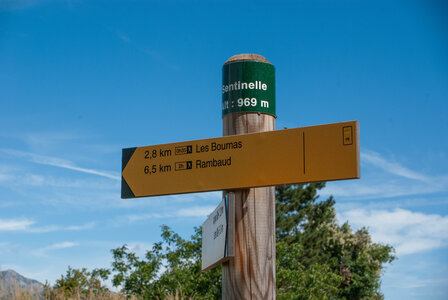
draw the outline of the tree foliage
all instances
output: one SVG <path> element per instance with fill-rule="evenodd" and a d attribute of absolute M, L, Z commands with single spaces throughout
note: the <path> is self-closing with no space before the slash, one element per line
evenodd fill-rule
<path fill-rule="evenodd" d="M 178 291 L 184 296 L 196 299 L 220 299 L 221 295 L 221 268 L 216 268 L 207 272 L 201 272 L 201 255 L 202 237 L 200 228 L 195 228 L 195 233 L 190 240 L 185 240 L 175 233 L 167 226 L 163 224 L 162 229 L 162 236 L 163 242 L 155 243 L 151 250 L 147 251 L 145 259 L 140 259 L 125 246 L 112 250 L 114 261 L 112 264 L 113 280 L 114 286 L 121 286 L 124 293 L 128 295 L 141 295 L 145 299 L 164 299 Z"/>
<path fill-rule="evenodd" d="M 394 259 L 394 249 L 390 246 L 373 243 L 366 227 L 355 231 L 346 223 L 338 225 L 334 208 L 335 202 L 332 196 L 323 201 L 319 201 L 317 193 L 326 183 L 312 183 L 301 185 L 284 185 L 276 188 L 276 226 L 277 252 L 276 256 L 277 290 L 277 299 L 383 299 L 380 288 L 383 266 Z M 95 280 L 99 278 L 106 278 L 112 273 L 112 284 L 128 296 L 136 296 L 146 299 L 164 299 L 180 292 L 181 298 L 202 299 L 221 299 L 221 267 L 204 272 L 201 271 L 201 251 L 202 241 L 201 228 L 195 228 L 195 232 L 188 241 L 163 224 L 161 237 L 162 241 L 154 244 L 152 249 L 148 250 L 144 258 L 140 258 L 125 245 L 112 250 L 113 261 L 111 270 L 100 270 L 90 273 L 84 269 L 80 271 L 68 268 L 67 275 L 56 282 L 55 288 L 63 287 L 69 291 L 74 287 L 84 292 L 102 288 Z"/>
<path fill-rule="evenodd" d="M 286 185 L 277 187 L 276 192 L 277 202 L 276 206 L 277 262 L 277 286 L 279 299 L 383 299 L 380 287 L 383 264 L 389 263 L 394 259 L 393 250 L 391 246 L 372 243 L 371 238 L 366 228 L 362 228 L 354 232 L 348 224 L 338 225 L 334 207 L 335 202 L 332 196 L 324 201 L 318 201 L 317 191 L 325 186 L 324 182 L 301 185 Z"/>
<path fill-rule="evenodd" d="M 64 277 L 62 274 L 60 279 L 57 279 L 53 287 L 49 286 L 48 281 L 44 286 L 44 292 L 43 292 L 45 299 L 102 299 L 104 296 L 109 294 L 109 290 L 103 285 L 102 280 L 107 280 L 111 270 L 103 269 L 96 269 L 91 272 L 84 268 L 80 269 L 76 269 L 69 266 Z"/>

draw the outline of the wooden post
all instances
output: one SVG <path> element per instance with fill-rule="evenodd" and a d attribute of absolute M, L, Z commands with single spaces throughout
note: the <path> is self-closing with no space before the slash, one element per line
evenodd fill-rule
<path fill-rule="evenodd" d="M 223 299 L 276 299 L 276 272 L 275 268 L 276 252 L 275 227 L 275 187 L 264 187 L 227 191 L 223 193 L 231 193 L 235 203 L 235 225 L 234 258 L 222 265 L 223 285 L 222 293 Z M 275 130 L 275 119 L 273 115 L 256 112 L 234 112 L 223 115 L 223 132 L 224 136 Z M 263 56 L 252 54 L 240 54 L 230 58 L 224 65 L 235 62 L 244 61 L 252 61 L 270 63 Z"/>

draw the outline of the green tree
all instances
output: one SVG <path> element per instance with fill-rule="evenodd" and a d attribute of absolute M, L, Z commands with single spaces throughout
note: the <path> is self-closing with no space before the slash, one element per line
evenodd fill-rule
<path fill-rule="evenodd" d="M 102 280 L 106 280 L 110 274 L 110 271 L 106 269 L 96 269 L 91 272 L 84 268 L 80 270 L 79 269 L 75 269 L 69 266 L 65 276 L 61 275 L 61 279 L 57 279 L 53 287 L 49 286 L 48 281 L 44 286 L 44 295 L 46 299 L 92 299 L 100 295 L 102 296 L 106 293 L 108 293 L 108 289 L 102 284 Z"/>
<path fill-rule="evenodd" d="M 394 250 L 391 246 L 373 243 L 365 227 L 353 232 L 347 222 L 341 226 L 337 223 L 333 196 L 324 201 L 318 201 L 317 191 L 324 187 L 326 183 L 313 183 L 301 185 L 287 185 L 276 187 L 276 202 L 277 264 L 277 277 L 278 299 L 382 299 L 382 294 L 380 290 L 380 281 L 383 265 L 394 260 Z"/>
<path fill-rule="evenodd" d="M 125 246 L 112 250 L 114 261 L 112 264 L 112 270 L 114 274 L 112 281 L 115 287 L 122 286 L 122 292 L 128 295 L 139 295 L 146 299 L 164 299 L 168 296 L 179 292 L 186 297 L 192 297 L 195 299 L 220 299 L 221 295 L 221 268 L 216 268 L 207 272 L 201 272 L 201 255 L 202 237 L 200 228 L 195 228 L 195 233 L 190 240 L 185 240 L 175 233 L 167 226 L 163 224 L 162 229 L 162 236 L 163 242 L 155 243 L 151 250 L 147 251 L 144 259 L 139 258 Z"/>

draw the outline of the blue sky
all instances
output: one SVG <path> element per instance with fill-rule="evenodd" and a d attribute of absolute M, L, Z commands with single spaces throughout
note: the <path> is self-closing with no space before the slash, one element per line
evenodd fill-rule
<path fill-rule="evenodd" d="M 231 55 L 242 53 L 259 53 L 276 66 L 277 129 L 298 127 L 353 120 L 360 120 L 361 160 L 362 179 L 328 183 L 320 197 L 335 196 L 339 222 L 348 221 L 355 229 L 367 225 L 374 241 L 393 244 L 399 258 L 385 269 L 381 286 L 387 299 L 447 299 L 448 292 L 448 6 L 446 1 L 168 1 L 96 1 L 0 0 L 0 266 L 2 270 L 11 268 L 30 278 L 53 282 L 70 266 L 77 268 L 109 267 L 112 260 L 110 250 L 128 243 L 139 255 L 160 239 L 160 225 L 167 224 L 186 238 L 220 202 L 220 192 L 122 200 L 120 196 L 121 148 L 217 137 L 222 135 L 221 104 L 221 66 Z"/>

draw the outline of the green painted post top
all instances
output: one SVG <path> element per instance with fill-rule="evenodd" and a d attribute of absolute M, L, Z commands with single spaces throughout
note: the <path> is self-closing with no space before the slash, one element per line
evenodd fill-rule
<path fill-rule="evenodd" d="M 253 54 L 241 54 L 232 57 L 224 64 L 222 74 L 222 114 L 223 116 L 229 113 L 242 112 L 256 112 L 263 113 L 275 116 L 275 69 L 273 65 L 262 56 Z"/>

